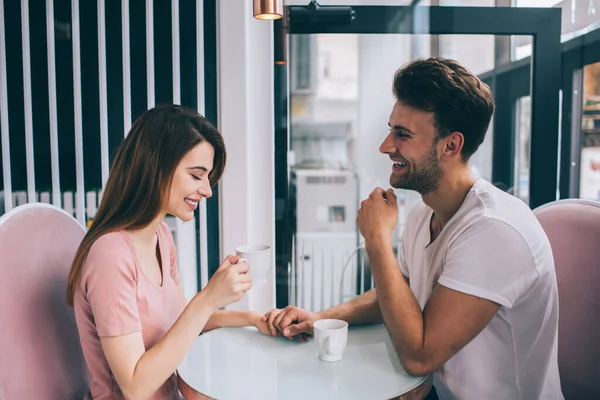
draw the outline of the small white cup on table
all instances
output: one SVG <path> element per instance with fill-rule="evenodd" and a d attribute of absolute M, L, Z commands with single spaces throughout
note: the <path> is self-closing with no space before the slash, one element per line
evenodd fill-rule
<path fill-rule="evenodd" d="M 333 362 L 340 361 L 343 357 L 344 350 L 347 344 L 348 330 L 348 323 L 342 320 L 334 319 L 324 319 L 316 321 L 313 325 L 314 336 L 318 349 L 319 357 L 322 361 Z"/>

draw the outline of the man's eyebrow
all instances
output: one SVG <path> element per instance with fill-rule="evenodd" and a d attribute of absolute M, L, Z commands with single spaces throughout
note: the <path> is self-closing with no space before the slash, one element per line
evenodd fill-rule
<path fill-rule="evenodd" d="M 411 135 L 415 135 L 414 134 L 412 131 L 405 127 L 401 125 L 396 125 L 392 126 L 388 121 L 388 126 L 392 129 L 400 131 L 407 133 Z"/>
<path fill-rule="evenodd" d="M 189 167 L 186 169 L 192 169 L 201 170 L 207 172 L 208 172 L 208 169 L 206 167 L 202 166 L 192 166 L 194 167 Z"/>

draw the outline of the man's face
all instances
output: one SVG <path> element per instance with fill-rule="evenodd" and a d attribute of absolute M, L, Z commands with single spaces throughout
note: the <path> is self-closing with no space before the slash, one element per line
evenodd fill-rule
<path fill-rule="evenodd" d="M 424 195 L 436 190 L 444 173 L 438 158 L 436 130 L 434 123 L 434 117 L 433 113 L 420 110 L 397 101 L 394 106 L 389 120 L 390 132 L 381 145 L 380 152 L 388 155 L 392 161 L 392 170 L 390 178 L 391 187 L 417 191 Z"/>

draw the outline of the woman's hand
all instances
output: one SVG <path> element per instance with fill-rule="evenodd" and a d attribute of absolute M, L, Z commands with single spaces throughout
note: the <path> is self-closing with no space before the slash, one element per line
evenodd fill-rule
<path fill-rule="evenodd" d="M 239 263 L 240 256 L 227 256 L 223 262 L 214 274 L 203 291 L 209 300 L 216 309 L 219 309 L 240 300 L 243 296 L 252 286 L 252 277 L 247 273 L 249 270 L 249 265 L 244 262 Z"/>
<path fill-rule="evenodd" d="M 275 329 L 270 329 L 267 321 L 258 313 L 253 313 L 251 317 L 251 322 L 252 326 L 256 327 L 260 332 L 268 336 L 279 336 L 282 334 Z"/>
<path fill-rule="evenodd" d="M 272 336 L 278 336 L 282 335 L 283 327 L 279 323 L 282 317 L 289 311 L 290 307 L 289 306 L 284 309 L 279 309 L 275 308 L 269 311 L 261 318 L 261 322 L 267 324 L 267 329 L 270 331 Z M 310 332 L 306 331 L 299 331 L 289 335 L 287 339 L 293 340 L 297 336 L 299 342 L 306 342 L 311 340 L 312 328 L 312 324 L 310 324 L 311 329 Z M 294 326 L 292 329 L 298 328 L 303 326 L 307 322 L 296 319 L 292 324 L 298 324 L 298 322 L 304 322 L 304 324 L 298 326 Z M 279 315 L 284 311 L 284 315 Z M 299 309 L 297 310 L 303 311 L 306 313 L 304 310 Z"/>
<path fill-rule="evenodd" d="M 274 322 L 275 318 L 281 313 L 282 309 L 273 308 L 264 315 L 261 319 L 261 323 L 262 323 L 266 324 L 267 328 L 271 333 L 272 336 L 280 335 L 282 333 L 275 327 Z"/>

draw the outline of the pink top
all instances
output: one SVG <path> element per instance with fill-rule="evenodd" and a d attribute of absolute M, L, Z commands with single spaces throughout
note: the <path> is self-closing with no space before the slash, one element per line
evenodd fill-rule
<path fill-rule="evenodd" d="M 101 346 L 100 337 L 118 336 L 141 331 L 146 351 L 161 339 L 183 311 L 184 306 L 183 297 L 178 287 L 179 277 L 176 265 L 176 251 L 172 235 L 167 225 L 163 222 L 157 231 L 159 248 L 162 262 L 162 286 L 158 286 L 143 274 L 129 238 L 123 231 L 119 231 L 103 235 L 92 246 L 82 269 L 74 300 L 75 315 L 84 356 L 90 373 L 90 392 L 87 397 L 95 400 L 100 399 L 120 400 L 124 398 L 110 369 Z M 159 389 L 151 399 L 160 400 L 170 400 L 179 399 L 176 375 L 174 373 Z"/>

